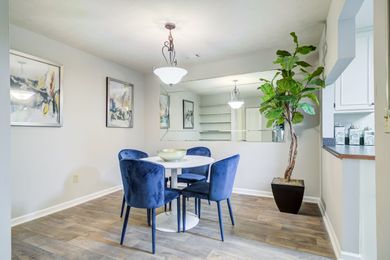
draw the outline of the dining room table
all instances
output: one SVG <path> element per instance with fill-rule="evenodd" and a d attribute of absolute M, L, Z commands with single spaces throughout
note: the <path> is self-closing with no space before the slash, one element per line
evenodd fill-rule
<path fill-rule="evenodd" d="M 170 173 L 171 188 L 178 189 L 178 177 L 181 173 L 183 168 L 189 168 L 203 166 L 212 164 L 215 160 L 211 157 L 192 155 L 185 155 L 182 159 L 175 161 L 165 161 L 158 156 L 144 158 L 141 160 L 152 162 L 161 165 L 165 168 L 165 174 L 167 178 Z M 168 232 L 177 232 L 177 207 L 175 203 L 172 203 L 171 211 L 161 213 L 156 216 L 156 228 L 161 231 Z M 186 211 L 186 231 L 194 227 L 199 223 L 199 219 L 197 215 L 191 212 Z"/>

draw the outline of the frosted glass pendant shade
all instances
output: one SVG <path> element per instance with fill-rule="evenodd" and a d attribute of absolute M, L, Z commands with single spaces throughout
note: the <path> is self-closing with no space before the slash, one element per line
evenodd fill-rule
<path fill-rule="evenodd" d="M 233 109 L 238 109 L 243 106 L 244 102 L 242 101 L 232 101 L 228 102 L 229 106 Z"/>
<path fill-rule="evenodd" d="M 238 109 L 242 107 L 244 103 L 241 99 L 240 101 L 240 93 L 238 88 L 237 87 L 237 80 L 234 80 L 234 88 L 232 92 L 231 93 L 231 99 L 228 103 L 229 106 L 233 109 Z"/>
<path fill-rule="evenodd" d="M 35 95 L 35 93 L 31 91 L 16 89 L 11 89 L 10 92 L 10 97 L 14 99 L 23 101 L 28 100 L 33 96 Z"/>
<path fill-rule="evenodd" d="M 179 83 L 183 77 L 187 74 L 187 70 L 184 69 L 179 67 L 172 66 L 168 66 L 166 67 L 160 67 L 153 70 L 154 74 L 158 76 L 162 82 L 169 85 L 173 85 Z"/>

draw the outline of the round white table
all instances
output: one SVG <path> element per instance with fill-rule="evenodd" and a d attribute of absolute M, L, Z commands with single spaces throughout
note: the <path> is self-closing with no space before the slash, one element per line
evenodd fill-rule
<path fill-rule="evenodd" d="M 145 158 L 141 159 L 143 160 L 159 164 L 163 166 L 166 170 L 170 170 L 171 176 L 171 188 L 177 188 L 177 176 L 181 173 L 181 169 L 202 166 L 211 164 L 214 162 L 214 158 L 202 156 L 186 155 L 182 160 L 178 161 L 171 162 L 167 162 L 163 160 L 158 156 Z M 165 212 L 161 213 L 156 216 L 156 228 L 161 231 L 168 232 L 177 232 L 177 207 L 175 202 L 172 202 L 172 210 L 169 212 Z M 195 214 L 191 212 L 186 212 L 186 230 L 190 229 L 194 227 L 198 224 L 199 220 Z"/>

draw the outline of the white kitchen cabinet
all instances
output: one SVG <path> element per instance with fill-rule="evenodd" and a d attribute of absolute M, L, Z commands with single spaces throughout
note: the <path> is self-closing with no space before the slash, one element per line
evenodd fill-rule
<path fill-rule="evenodd" d="M 356 44 L 356 55 L 354 59 L 335 83 L 335 102 L 334 104 L 335 112 L 374 111 L 374 95 L 373 72 L 373 35 L 371 30 L 357 33 Z"/>

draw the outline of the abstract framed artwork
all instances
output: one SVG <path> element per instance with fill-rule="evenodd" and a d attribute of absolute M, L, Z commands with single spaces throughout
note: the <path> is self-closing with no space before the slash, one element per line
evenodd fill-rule
<path fill-rule="evenodd" d="M 134 93 L 134 88 L 133 84 L 107 77 L 106 80 L 106 127 L 121 128 L 133 128 L 133 119 L 134 115 L 133 111 Z"/>
<path fill-rule="evenodd" d="M 187 100 L 183 100 L 183 129 L 194 129 L 194 102 Z"/>
<path fill-rule="evenodd" d="M 10 54 L 10 117 L 12 126 L 39 126 L 62 127 L 62 98 L 63 96 L 62 89 L 63 67 L 59 65 L 49 61 L 17 51 L 11 50 Z"/>
<path fill-rule="evenodd" d="M 160 94 L 160 129 L 168 129 L 170 126 L 170 99 L 169 95 Z"/>

